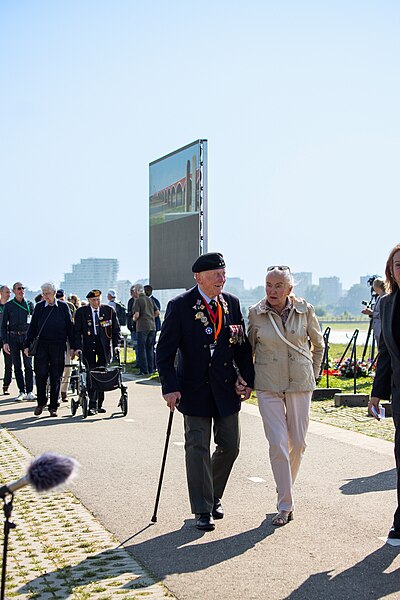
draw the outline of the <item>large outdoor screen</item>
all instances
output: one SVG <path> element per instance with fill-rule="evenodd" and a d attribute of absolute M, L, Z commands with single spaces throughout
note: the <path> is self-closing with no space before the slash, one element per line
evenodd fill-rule
<path fill-rule="evenodd" d="M 150 236 L 150 283 L 154 289 L 190 288 L 194 283 L 191 266 L 199 254 L 207 251 L 207 227 L 206 214 L 207 180 L 207 140 L 198 140 L 186 146 L 150 163 L 149 170 Z"/>

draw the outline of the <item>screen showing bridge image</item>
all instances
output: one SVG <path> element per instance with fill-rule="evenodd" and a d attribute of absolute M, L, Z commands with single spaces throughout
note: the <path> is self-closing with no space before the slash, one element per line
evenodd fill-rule
<path fill-rule="evenodd" d="M 204 164 L 201 154 L 205 140 L 199 140 L 150 163 L 149 170 L 150 263 L 150 283 L 154 289 L 190 288 L 194 283 L 191 266 L 200 251 L 200 245 L 201 181 Z"/>

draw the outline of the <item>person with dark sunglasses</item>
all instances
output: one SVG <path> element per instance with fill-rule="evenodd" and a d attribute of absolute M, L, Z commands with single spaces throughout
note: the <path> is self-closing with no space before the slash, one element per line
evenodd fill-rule
<path fill-rule="evenodd" d="M 18 396 L 14 399 L 17 401 L 27 400 L 34 401 L 36 396 L 33 393 L 33 376 L 32 357 L 25 356 L 24 351 L 24 343 L 27 331 L 33 314 L 34 306 L 32 302 L 25 299 L 25 286 L 20 282 L 15 282 L 12 288 L 15 297 L 4 305 L 4 309 L 1 327 L 1 337 L 3 341 L 3 346 L 4 352 L 10 355 L 14 368 L 15 376 L 19 391 Z"/>

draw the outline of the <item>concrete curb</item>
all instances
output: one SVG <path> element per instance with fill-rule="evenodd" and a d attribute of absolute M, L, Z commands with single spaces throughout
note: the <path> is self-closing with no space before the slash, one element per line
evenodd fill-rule
<path fill-rule="evenodd" d="M 15 493 L 12 520 L 18 526 L 10 532 L 7 566 L 7 598 L 30 599 L 77 599 L 82 600 L 124 598 L 133 600 L 146 597 L 155 600 L 175 597 L 162 584 L 157 582 L 118 542 L 70 492 L 59 492 L 39 495 L 29 486 Z M 0 428 L 0 477 L 3 483 L 9 483 L 22 477 L 31 458 L 27 450 L 4 428 Z"/>

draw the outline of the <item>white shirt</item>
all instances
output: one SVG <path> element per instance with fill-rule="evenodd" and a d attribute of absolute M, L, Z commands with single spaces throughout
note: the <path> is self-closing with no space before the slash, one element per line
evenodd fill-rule
<path fill-rule="evenodd" d="M 96 325 L 95 314 L 95 310 L 97 313 L 99 321 L 100 319 L 100 307 L 97 309 L 93 309 L 95 308 L 91 307 L 92 313 L 92 317 L 94 329 L 95 335 L 97 335 Z"/>

